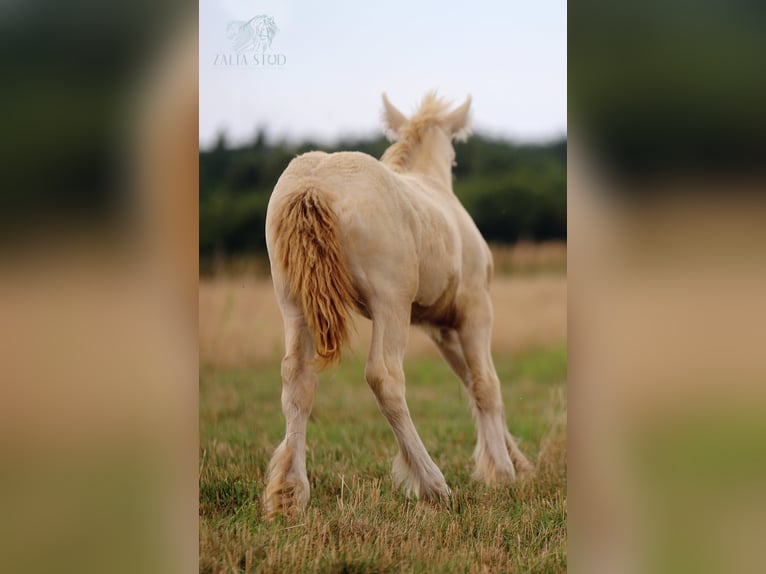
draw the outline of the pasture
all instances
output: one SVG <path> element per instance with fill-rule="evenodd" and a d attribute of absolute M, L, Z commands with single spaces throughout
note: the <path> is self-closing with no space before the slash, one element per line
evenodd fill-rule
<path fill-rule="evenodd" d="M 410 501 L 393 486 L 389 467 L 398 446 L 363 377 L 370 322 L 359 318 L 352 331 L 352 343 L 340 367 L 322 373 L 307 431 L 307 464 L 312 497 L 307 512 L 296 519 L 263 520 L 262 496 L 267 463 L 285 431 L 280 406 L 281 323 L 269 280 L 246 274 L 200 281 L 200 572 L 562 572 L 566 570 L 566 276 L 547 267 L 541 272 L 496 276 L 492 293 L 496 315 L 493 346 L 509 427 L 527 456 L 538 464 L 535 481 L 491 489 L 471 479 L 473 450 L 476 437 L 465 390 L 424 335 L 412 330 L 405 366 L 408 404 L 420 435 L 454 493 L 449 503 L 434 505 Z"/>

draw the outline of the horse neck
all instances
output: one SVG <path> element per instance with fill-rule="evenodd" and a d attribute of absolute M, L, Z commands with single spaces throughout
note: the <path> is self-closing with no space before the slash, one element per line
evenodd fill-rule
<path fill-rule="evenodd" d="M 448 159 L 436 159 L 432 157 L 426 152 L 414 153 L 406 169 L 410 173 L 427 175 L 437 180 L 451 189 L 452 178 L 451 165 Z"/>
<path fill-rule="evenodd" d="M 445 150 L 443 145 L 437 145 L 433 142 L 424 141 L 428 134 L 409 130 L 402 139 L 391 145 L 381 157 L 381 161 L 395 172 L 427 176 L 452 190 L 452 157 Z"/>

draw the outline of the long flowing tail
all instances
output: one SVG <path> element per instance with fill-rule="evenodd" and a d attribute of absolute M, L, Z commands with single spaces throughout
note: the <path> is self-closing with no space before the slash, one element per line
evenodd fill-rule
<path fill-rule="evenodd" d="M 284 208 L 275 234 L 279 253 L 281 269 L 285 274 L 289 291 L 302 306 L 309 328 L 312 333 L 319 364 L 321 368 L 340 361 L 342 348 L 348 339 L 348 324 L 350 312 L 360 299 L 351 279 L 339 240 L 335 215 L 326 201 L 317 189 L 310 187 L 290 198 Z"/>

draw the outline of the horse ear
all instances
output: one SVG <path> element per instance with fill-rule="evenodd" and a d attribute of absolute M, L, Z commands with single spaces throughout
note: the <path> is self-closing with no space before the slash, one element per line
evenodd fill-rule
<path fill-rule="evenodd" d="M 384 106 L 383 117 L 384 124 L 386 128 L 393 136 L 397 136 L 401 127 L 407 120 L 406 116 L 390 103 L 385 92 L 382 96 Z"/>
<path fill-rule="evenodd" d="M 468 95 L 464 103 L 460 106 L 448 114 L 445 120 L 445 124 L 448 128 L 452 136 L 457 139 L 463 140 L 467 137 L 470 130 L 469 124 L 470 108 L 472 99 L 470 95 Z"/>

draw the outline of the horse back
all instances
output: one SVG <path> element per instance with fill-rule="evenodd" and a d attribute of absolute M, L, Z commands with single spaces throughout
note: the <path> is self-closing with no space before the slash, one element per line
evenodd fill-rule
<path fill-rule="evenodd" d="M 324 153 L 310 152 L 294 159 L 282 175 L 272 195 L 269 208 L 311 188 L 323 195 L 335 214 L 340 241 L 354 284 L 362 299 L 361 313 L 369 316 L 369 307 L 380 297 L 411 301 L 411 322 L 451 326 L 458 322 L 458 294 L 471 280 L 468 275 L 486 267 L 482 250 L 483 240 L 465 211 L 449 189 L 440 189 L 426 179 L 396 173 L 371 156 L 357 152 Z"/>

